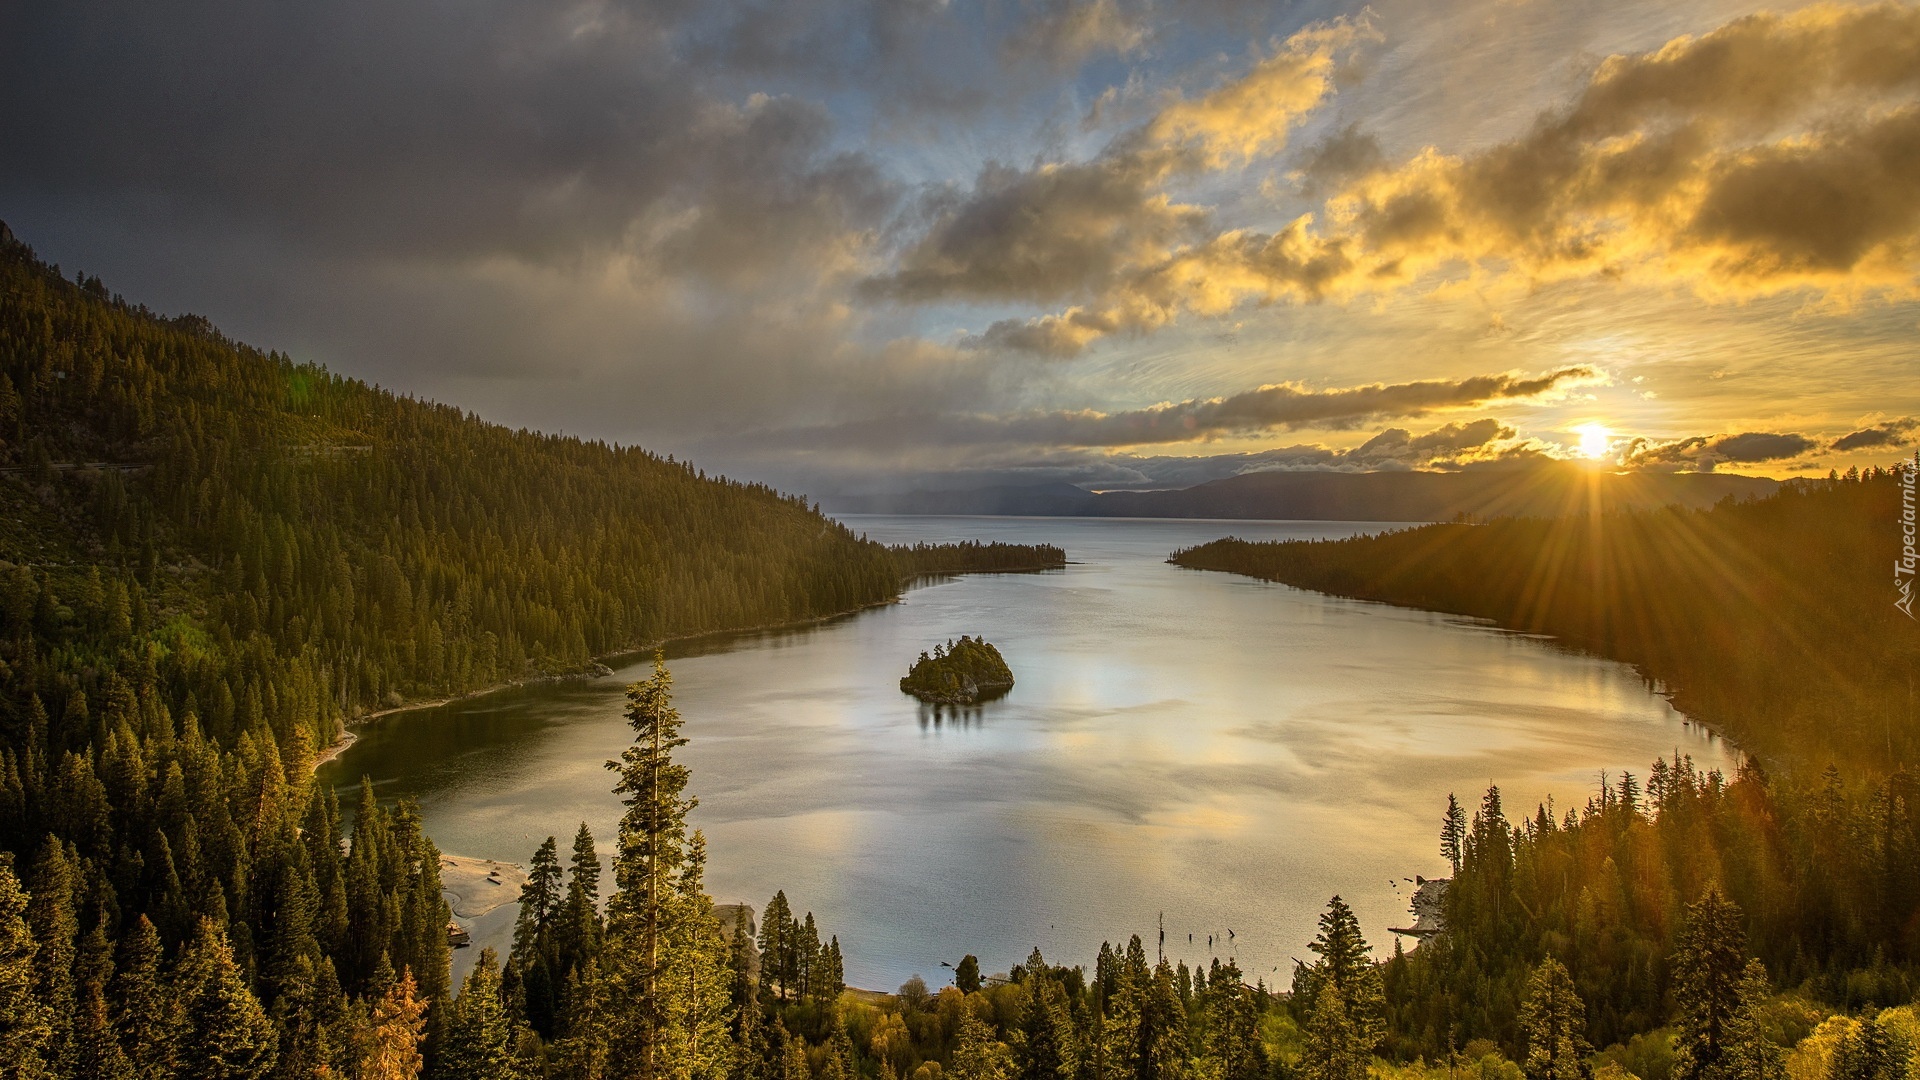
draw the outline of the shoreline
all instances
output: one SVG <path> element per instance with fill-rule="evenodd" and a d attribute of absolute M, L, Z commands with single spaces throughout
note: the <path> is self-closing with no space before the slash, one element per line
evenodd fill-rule
<path fill-rule="evenodd" d="M 809 618 L 679 635 L 595 656 L 587 666 L 575 671 L 512 680 L 440 699 L 405 703 L 344 720 L 342 738 L 315 758 L 314 769 L 335 759 L 357 739 L 354 729 L 390 716 L 436 708 L 522 687 L 545 683 L 603 678 L 614 674 L 614 661 L 623 661 L 664 649 L 671 645 L 711 638 L 774 632 L 812 626 L 856 615 L 871 609 L 902 602 L 902 596 L 874 601 L 846 610 Z"/>

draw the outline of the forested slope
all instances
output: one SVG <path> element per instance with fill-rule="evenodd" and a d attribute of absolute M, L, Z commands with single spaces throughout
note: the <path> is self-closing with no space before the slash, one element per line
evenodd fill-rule
<path fill-rule="evenodd" d="M 349 717 L 384 705 L 579 668 L 595 655 L 675 636 L 831 615 L 896 596 L 905 573 L 941 551 L 896 556 L 774 490 L 711 477 L 637 449 L 511 430 L 229 341 L 198 317 L 165 319 L 113 297 L 97 279 L 68 281 L 0 227 L 0 1044 L 7 1076 L 397 1076 L 438 1055 L 449 1012 L 447 918 L 437 854 L 412 805 L 382 808 L 365 792 L 347 846 L 332 790 L 314 788 L 310 763 Z"/>
<path fill-rule="evenodd" d="M 1333 542 L 1248 543 L 1228 538 L 1175 554 L 1173 562 L 1190 568 L 1231 571 L 1339 595 L 1488 618 L 1512 629 L 1549 635 L 1610 658 L 1629 662 L 1670 690 L 1678 707 L 1728 735 L 1776 769 L 1812 778 L 1830 761 L 1882 774 L 1920 762 L 1920 627 L 1894 607 L 1893 564 L 1899 548 L 1899 486 L 1894 473 L 1878 469 L 1865 475 L 1799 482 L 1761 500 L 1724 502 L 1708 510 L 1669 509 L 1590 516 L 1502 519 L 1479 525 L 1443 524 Z"/>
<path fill-rule="evenodd" d="M 597 654 L 670 636 L 814 617 L 891 597 L 899 579 L 888 553 L 772 489 L 713 478 L 641 450 L 502 428 L 448 406 L 416 401 L 228 341 L 197 317 L 163 320 L 62 279 L 9 237 L 0 246 L 0 464 L 16 468 L 0 486 L 0 505 L 16 525 L 0 542 L 9 570 L 9 628 L 98 653 L 158 638 L 176 707 L 192 692 L 210 733 L 224 738 L 264 713 L 282 735 L 302 724 L 328 742 L 332 715 L 579 666 Z M 301 700 L 266 709 L 267 690 Z"/>

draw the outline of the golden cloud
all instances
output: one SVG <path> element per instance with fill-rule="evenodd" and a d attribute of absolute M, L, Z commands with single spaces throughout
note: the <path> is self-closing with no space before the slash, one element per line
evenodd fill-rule
<path fill-rule="evenodd" d="M 1124 263 L 1096 298 L 1056 315 L 999 324 L 971 342 L 1070 355 L 1108 333 L 1149 332 L 1187 315 L 1217 315 L 1244 305 L 1350 297 L 1463 273 L 1528 282 L 1594 275 L 1682 285 L 1709 299 L 1746 299 L 1802 290 L 1833 304 L 1915 295 L 1920 242 L 1920 6 L 1892 2 L 1866 6 L 1819 5 L 1789 15 L 1757 14 L 1643 54 L 1609 57 L 1570 103 L 1539 116 L 1526 134 L 1472 154 L 1450 156 L 1430 147 L 1394 169 L 1369 169 L 1327 199 L 1320 215 L 1303 215 L 1275 233 L 1227 230 Z M 1289 117 L 1319 101 L 1306 90 L 1327 74 L 1336 50 L 1362 30 L 1350 27 L 1284 49 L 1232 89 L 1191 105 L 1171 106 L 1145 130 L 1165 142 L 1177 135 L 1203 145 L 1210 160 L 1269 147 L 1249 126 L 1262 101 Z"/>

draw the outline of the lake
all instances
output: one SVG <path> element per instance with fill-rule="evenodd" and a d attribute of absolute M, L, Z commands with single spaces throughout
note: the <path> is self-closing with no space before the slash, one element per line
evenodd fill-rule
<path fill-rule="evenodd" d="M 940 965 L 976 953 L 985 971 L 1005 971 L 1038 945 L 1052 961 L 1091 964 L 1101 942 L 1139 933 L 1151 953 L 1162 916 L 1170 958 L 1236 957 L 1247 975 L 1285 984 L 1331 894 L 1347 898 L 1380 953 L 1392 950 L 1388 926 L 1405 925 L 1414 875 L 1445 876 L 1437 835 L 1449 791 L 1471 808 L 1495 781 L 1513 818 L 1551 797 L 1560 808 L 1585 802 L 1601 772 L 1636 771 L 1675 749 L 1730 772 L 1736 751 L 1676 712 L 1629 668 L 1465 619 L 1346 600 L 1164 563 L 1171 550 L 1231 534 L 1250 539 L 1339 537 L 1384 525 L 1308 522 L 846 516 L 849 526 L 887 543 L 973 539 L 1062 545 L 1072 564 L 1059 572 L 968 576 L 912 587 L 902 601 L 811 627 L 687 643 L 668 651 L 698 806 L 691 818 L 709 840 L 708 888 L 717 901 L 763 905 L 777 888 L 842 943 L 849 985 L 887 990 L 918 972 L 936 987 L 951 978 Z M 548 834 L 559 835 L 563 860 L 577 824 L 588 821 L 607 859 L 620 810 L 603 764 L 628 742 L 621 689 L 649 669 L 636 659 L 609 678 L 520 688 L 375 721 L 323 775 L 348 789 L 369 775 L 383 800 L 413 795 L 442 851 L 522 863 Z M 964 632 L 997 644 L 1018 679 L 1008 696 L 974 710 L 934 710 L 901 693 L 896 684 L 919 652 Z M 474 922 L 475 942 L 507 950 L 513 914 L 510 904 Z M 460 972 L 479 952 L 456 952 Z"/>

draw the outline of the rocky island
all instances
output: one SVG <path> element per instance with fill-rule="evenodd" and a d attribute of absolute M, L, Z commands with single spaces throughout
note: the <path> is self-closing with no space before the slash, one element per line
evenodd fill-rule
<path fill-rule="evenodd" d="M 968 705 L 998 697 L 1010 690 L 1014 683 L 1012 672 L 997 649 L 983 638 L 964 636 L 935 647 L 931 655 L 923 651 L 907 676 L 900 681 L 901 690 L 926 702 L 937 704 Z"/>

